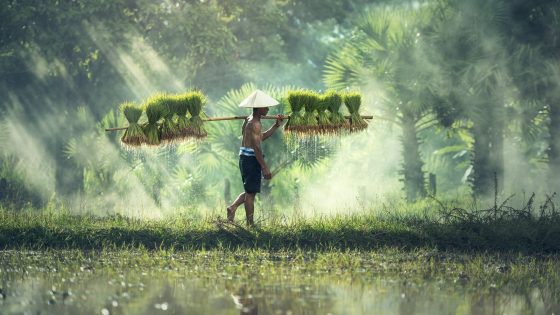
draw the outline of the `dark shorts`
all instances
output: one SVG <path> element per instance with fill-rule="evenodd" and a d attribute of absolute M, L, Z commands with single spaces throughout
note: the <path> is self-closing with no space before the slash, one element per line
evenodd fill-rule
<path fill-rule="evenodd" d="M 260 165 L 257 160 L 255 156 L 250 156 L 240 155 L 239 164 L 244 189 L 246 193 L 260 193 L 262 173 Z"/>

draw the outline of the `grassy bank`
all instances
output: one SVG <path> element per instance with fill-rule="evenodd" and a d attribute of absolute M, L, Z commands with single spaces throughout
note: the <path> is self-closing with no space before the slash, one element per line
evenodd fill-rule
<path fill-rule="evenodd" d="M 88 215 L 74 216 L 65 211 L 16 211 L 0 209 L 0 249 L 89 249 L 137 247 L 151 249 L 175 249 L 180 250 L 226 248 L 252 248 L 272 250 L 293 249 L 308 249 L 325 251 L 336 250 L 368 250 L 388 247 L 411 248 L 432 248 L 440 250 L 518 252 L 531 254 L 560 252 L 560 215 L 551 202 L 534 208 L 531 201 L 523 209 L 516 209 L 502 205 L 483 210 L 468 211 L 461 208 L 447 208 L 443 206 L 435 214 L 365 215 L 352 215 L 325 217 L 316 219 L 267 220 L 256 228 L 248 229 L 242 225 L 225 223 L 221 218 L 190 219 L 185 217 L 151 220 L 130 218 L 118 215 L 103 217 Z"/>
<path fill-rule="evenodd" d="M 560 281 L 559 255 L 549 255 L 537 257 L 514 254 L 467 254 L 435 251 L 428 249 L 404 250 L 392 248 L 374 251 L 319 252 L 299 249 L 293 250 L 268 251 L 260 249 L 216 250 L 182 251 L 137 249 L 126 249 L 115 251 L 108 249 L 90 251 L 72 250 L 18 251 L 10 250 L 0 251 L 0 271 L 25 274 L 37 269 L 40 275 L 49 272 L 62 275 L 90 271 L 118 274 L 130 270 L 171 271 L 187 272 L 210 278 L 224 273 L 247 277 L 259 275 L 263 277 L 296 278 L 307 274 L 324 275 L 352 281 L 361 276 L 398 275 L 404 278 L 408 275 L 414 278 L 432 279 L 440 277 L 452 281 L 460 280 L 464 282 L 470 281 L 489 284 L 491 283 L 504 285 L 509 282 L 529 283 L 535 279 Z M 260 273 L 274 268 L 276 273 Z"/>

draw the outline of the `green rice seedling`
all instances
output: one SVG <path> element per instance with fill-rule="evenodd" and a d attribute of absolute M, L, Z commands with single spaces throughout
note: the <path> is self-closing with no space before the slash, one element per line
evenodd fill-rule
<path fill-rule="evenodd" d="M 302 111 L 304 104 L 304 91 L 299 90 L 288 91 L 287 99 L 289 107 L 287 112 L 290 112 L 290 117 L 287 122 L 284 129 L 288 132 L 297 133 L 302 130 L 303 122 L 303 115 Z"/>
<path fill-rule="evenodd" d="M 368 125 L 366 121 L 360 116 L 359 109 L 361 105 L 361 94 L 357 92 L 349 92 L 344 95 L 344 102 L 350 114 L 350 120 L 349 131 L 352 132 L 360 131 L 366 129 Z"/>
<path fill-rule="evenodd" d="M 190 105 L 189 101 L 190 93 L 183 93 L 181 94 L 175 95 L 176 108 L 178 117 L 176 127 L 177 127 L 178 137 L 186 139 L 187 138 L 192 137 L 193 133 L 192 129 L 190 127 L 188 114 Z"/>
<path fill-rule="evenodd" d="M 327 104 L 329 115 L 330 124 L 333 132 L 339 132 L 344 128 L 348 128 L 348 122 L 342 113 L 340 113 L 340 109 L 342 105 L 342 99 L 341 95 L 333 91 L 328 91 L 325 95 L 325 101 Z"/>
<path fill-rule="evenodd" d="M 332 132 L 333 128 L 329 118 L 328 105 L 329 105 L 327 95 L 320 95 L 318 99 L 317 106 L 317 115 L 318 129 L 319 133 L 324 134 L 328 134 Z"/>
<path fill-rule="evenodd" d="M 189 122 L 190 128 L 192 129 L 192 133 L 193 137 L 198 139 L 206 137 L 207 133 L 205 129 L 203 124 L 204 124 L 201 116 L 204 115 L 202 109 L 206 103 L 206 97 L 202 92 L 198 91 L 192 91 L 188 99 L 189 101 L 189 111 L 191 115 Z"/>
<path fill-rule="evenodd" d="M 160 144 L 160 136 L 159 132 L 158 123 L 165 113 L 163 106 L 166 97 L 165 94 L 159 93 L 148 98 L 144 106 L 147 118 L 148 118 L 148 124 L 144 128 L 144 133 L 147 139 L 146 143 L 149 145 L 156 145 L 156 146 Z"/>
<path fill-rule="evenodd" d="M 305 111 L 303 119 L 304 131 L 307 133 L 311 133 L 313 134 L 318 132 L 319 126 L 317 119 L 317 108 L 319 101 L 319 96 L 316 92 L 312 91 L 306 91 L 304 97 L 305 101 L 304 102 L 304 107 Z"/>
<path fill-rule="evenodd" d="M 135 104 L 131 102 L 124 102 L 120 107 L 129 124 L 128 128 L 125 131 L 121 139 L 122 143 L 128 146 L 138 146 L 147 141 L 147 139 L 141 127 L 138 122 L 142 114 L 143 110 Z"/>
<path fill-rule="evenodd" d="M 160 126 L 160 140 L 167 143 L 171 143 L 178 138 L 179 134 L 176 124 L 173 119 L 177 112 L 177 103 L 175 97 L 169 95 L 165 95 L 161 100 L 162 114 L 163 118 L 162 122 Z"/>

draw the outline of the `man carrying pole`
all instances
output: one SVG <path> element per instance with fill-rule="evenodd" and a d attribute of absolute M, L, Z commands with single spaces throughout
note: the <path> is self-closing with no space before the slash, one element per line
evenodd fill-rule
<path fill-rule="evenodd" d="M 238 106 L 253 109 L 252 114 L 244 121 L 242 129 L 242 140 L 239 155 L 239 164 L 244 190 L 227 209 L 227 217 L 228 221 L 233 222 L 236 209 L 243 203 L 246 211 L 246 221 L 248 226 L 254 226 L 254 203 L 256 194 L 260 192 L 261 184 L 261 178 L 269 180 L 273 177 L 265 161 L 261 148 L 261 142 L 268 138 L 281 126 L 282 116 L 278 115 L 275 124 L 262 134 L 261 117 L 267 114 L 270 106 L 274 106 L 280 103 L 260 90 L 256 90 Z"/>

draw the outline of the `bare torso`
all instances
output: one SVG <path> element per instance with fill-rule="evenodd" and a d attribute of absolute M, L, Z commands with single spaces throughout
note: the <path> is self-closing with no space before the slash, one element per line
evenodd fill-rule
<path fill-rule="evenodd" d="M 241 146 L 249 148 L 254 148 L 252 149 L 260 148 L 261 138 L 261 134 L 262 126 L 260 120 L 254 118 L 254 117 L 250 116 L 244 123 L 242 134 L 242 139 Z"/>

